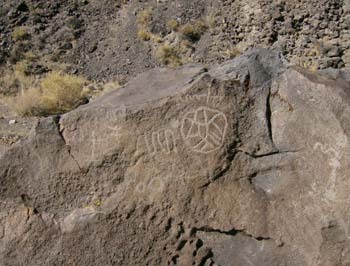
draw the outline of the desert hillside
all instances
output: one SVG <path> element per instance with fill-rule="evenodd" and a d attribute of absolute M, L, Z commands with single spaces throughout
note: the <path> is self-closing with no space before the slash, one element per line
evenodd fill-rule
<path fill-rule="evenodd" d="M 192 62 L 207 64 L 222 62 L 238 55 L 253 47 L 264 47 L 278 49 L 292 62 L 298 65 L 314 69 L 323 69 L 328 67 L 341 68 L 350 65 L 350 52 L 349 48 L 350 6 L 347 1 L 332 0 L 288 1 L 244 1 L 168 0 L 150 1 L 106 0 L 47 0 L 23 1 L 3 0 L 0 4 L 0 30 L 1 46 L 0 61 L 4 66 L 6 62 L 11 65 L 26 59 L 30 65 L 28 71 L 34 74 L 51 70 L 49 64 L 53 62 L 67 65 L 67 71 L 76 74 L 81 74 L 92 80 L 106 80 L 116 77 L 121 80 L 128 80 L 135 75 L 155 66 L 187 63 Z M 31 56 L 25 55 L 30 52 Z"/>

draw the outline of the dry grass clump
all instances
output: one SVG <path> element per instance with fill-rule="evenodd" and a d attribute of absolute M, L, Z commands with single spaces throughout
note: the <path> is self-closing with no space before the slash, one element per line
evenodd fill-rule
<path fill-rule="evenodd" d="M 232 47 L 228 48 L 225 52 L 224 50 L 224 53 L 228 59 L 232 59 L 238 56 L 242 53 L 240 49 L 237 47 Z"/>
<path fill-rule="evenodd" d="M 137 19 L 138 24 L 144 26 L 148 26 L 152 20 L 152 9 L 150 8 L 148 8 L 144 10 L 139 13 Z"/>
<path fill-rule="evenodd" d="M 168 36 L 172 38 L 168 40 L 164 45 L 158 46 L 157 53 L 157 57 L 159 62 L 165 65 L 172 67 L 176 67 L 188 62 L 193 51 L 194 50 L 193 43 L 199 40 L 208 27 L 202 20 L 198 20 L 192 23 L 188 23 L 180 27 L 177 20 L 168 20 L 167 27 L 173 32 Z"/>
<path fill-rule="evenodd" d="M 137 20 L 138 26 L 138 38 L 144 41 L 150 41 L 155 44 L 163 42 L 163 38 L 158 35 L 154 34 L 150 31 L 150 25 L 152 21 L 152 9 L 148 8 L 139 13 Z"/>
<path fill-rule="evenodd" d="M 177 31 L 179 27 L 179 22 L 177 20 L 173 19 L 172 19 L 168 21 L 166 25 L 169 30 L 173 31 Z"/>
<path fill-rule="evenodd" d="M 213 30 L 214 32 L 215 27 L 217 26 L 216 17 L 214 13 L 211 13 L 205 17 L 206 24 L 212 32 Z"/>
<path fill-rule="evenodd" d="M 32 51 L 28 51 L 24 53 L 23 54 L 24 60 L 27 60 L 29 62 L 33 62 L 38 59 L 38 56 L 34 53 Z"/>
<path fill-rule="evenodd" d="M 86 97 L 83 90 L 87 82 L 85 79 L 77 76 L 66 74 L 54 71 L 50 73 L 40 81 L 37 87 L 31 86 L 23 90 L 16 96 L 8 99 L 7 101 L 12 108 L 20 115 L 25 116 L 35 116 L 37 115 L 44 116 L 63 113 L 67 112 L 86 102 Z"/>
<path fill-rule="evenodd" d="M 21 91 L 17 96 L 6 99 L 7 104 L 19 115 L 22 116 L 32 116 L 39 115 L 41 112 L 41 93 L 39 89 L 32 87 L 30 87 L 25 90 Z"/>
<path fill-rule="evenodd" d="M 195 42 L 199 40 L 204 33 L 206 31 L 207 27 L 206 23 L 201 20 L 198 20 L 192 23 L 188 23 L 181 27 L 180 31 L 183 37 L 193 42 Z"/>
<path fill-rule="evenodd" d="M 300 67 L 308 70 L 312 72 L 316 72 L 318 68 L 318 63 L 309 58 L 305 57 L 301 57 L 300 59 L 299 57 L 297 61 L 296 59 L 296 65 Z"/>
<path fill-rule="evenodd" d="M 27 27 L 17 27 L 13 30 L 12 35 L 12 37 L 14 41 L 19 41 L 28 40 L 30 37 L 30 35 Z"/>
<path fill-rule="evenodd" d="M 183 62 L 181 56 L 179 49 L 176 47 L 165 44 L 166 45 L 163 45 L 158 48 L 157 55 L 158 60 L 165 65 L 171 66 L 172 67 L 176 67 L 182 65 Z"/>
<path fill-rule="evenodd" d="M 22 27 L 17 27 L 13 29 L 12 35 L 13 45 L 11 50 L 10 51 L 9 63 L 14 64 L 26 58 L 24 54 L 30 50 L 31 46 L 31 37 L 29 28 L 24 26 L 20 26 Z"/>
<path fill-rule="evenodd" d="M 117 80 L 111 80 L 107 82 L 93 82 L 89 84 L 85 87 L 83 92 L 85 96 L 91 100 L 95 100 L 95 99 L 104 95 L 112 91 L 121 87 L 122 86 L 120 82 Z"/>
<path fill-rule="evenodd" d="M 25 90 L 34 85 L 37 81 L 35 77 L 28 75 L 29 65 L 27 61 L 20 61 L 15 64 L 12 69 L 6 69 L 0 73 L 0 95 L 10 96 L 15 94 L 20 91 Z"/>
<path fill-rule="evenodd" d="M 79 105 L 83 103 L 86 98 L 83 93 L 83 89 L 87 82 L 84 78 L 75 75 L 63 74 L 59 72 L 51 72 L 41 81 L 40 88 L 42 92 L 42 102 L 43 110 L 49 114 L 63 113 L 71 110 L 75 108 Z"/>
<path fill-rule="evenodd" d="M 145 41 L 149 41 L 150 40 L 152 36 L 151 34 L 148 30 L 144 28 L 140 28 L 138 31 L 138 36 L 141 40 Z"/>
<path fill-rule="evenodd" d="M 208 19 L 208 21 L 201 19 L 195 21 L 181 26 L 177 19 L 171 19 L 167 21 L 166 26 L 169 31 L 167 35 L 163 36 L 152 33 L 150 29 L 153 20 L 152 13 L 152 9 L 149 8 L 139 13 L 137 20 L 138 28 L 138 38 L 144 41 L 149 41 L 159 62 L 170 67 L 177 67 L 189 61 L 194 50 L 194 43 L 198 41 L 207 29 L 215 24 L 215 17 Z"/>
<path fill-rule="evenodd" d="M 144 10 L 139 13 L 137 18 L 138 28 L 138 36 L 141 40 L 145 41 L 149 41 L 151 39 L 152 35 L 152 34 L 149 29 L 149 26 L 152 20 L 152 9 L 150 8 Z"/>

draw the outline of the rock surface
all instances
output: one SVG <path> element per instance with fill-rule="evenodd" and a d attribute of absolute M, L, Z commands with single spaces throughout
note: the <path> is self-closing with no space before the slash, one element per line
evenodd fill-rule
<path fill-rule="evenodd" d="M 154 69 L 139 76 L 120 89 L 113 91 L 99 99 L 62 116 L 40 119 L 28 137 L 22 139 L 0 156 L 0 265 L 207 265 L 235 266 L 258 265 L 321 266 L 350 265 L 349 169 L 350 99 L 348 80 L 350 76 L 346 71 L 336 71 L 318 74 L 287 66 L 280 54 L 264 50 L 254 50 L 226 63 L 208 68 L 196 65 L 186 66 L 178 70 Z"/>

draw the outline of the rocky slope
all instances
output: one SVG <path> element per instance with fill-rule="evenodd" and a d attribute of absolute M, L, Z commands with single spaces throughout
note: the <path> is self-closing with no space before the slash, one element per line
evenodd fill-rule
<path fill-rule="evenodd" d="M 156 68 L 138 76 L 122 88 L 62 116 L 45 118 L 39 120 L 28 137 L 15 144 L 0 157 L 0 265 L 222 265 L 269 265 L 345 266 L 350 264 L 349 217 L 349 124 L 350 110 L 349 85 L 350 75 L 347 71 L 335 70 L 317 74 L 286 65 L 281 54 L 264 50 L 255 50 L 217 66 L 188 65 L 177 70 Z"/>
<path fill-rule="evenodd" d="M 171 20 L 176 20 L 180 26 L 199 20 L 205 21 L 207 28 L 193 43 L 186 43 L 183 61 L 210 64 L 214 62 L 222 62 L 239 54 L 252 47 L 260 46 L 278 49 L 295 64 L 312 69 L 323 69 L 328 67 L 341 68 L 350 64 L 349 38 L 350 8 L 350 0 L 273 1 L 269 0 L 237 1 L 179 0 L 171 1 L 163 0 L 157 1 L 85 0 L 81 1 L 75 0 L 28 0 L 22 1 L 2 0 L 0 4 L 0 63 L 14 63 L 26 57 L 26 53 L 30 52 L 31 58 L 36 57 L 31 64 L 30 73 L 43 73 L 48 70 L 51 61 L 69 65 L 68 70 L 73 73 L 78 73 L 95 80 L 109 79 L 114 76 L 121 80 L 126 80 L 148 69 L 160 64 L 157 58 L 157 51 L 160 45 L 174 45 L 177 41 L 174 33 L 166 25 Z M 138 35 L 140 24 L 139 17 L 145 9 L 150 11 L 148 30 L 155 36 L 156 41 L 143 41 Z M 18 35 L 22 26 L 27 32 L 27 41 L 19 40 L 26 35 Z"/>

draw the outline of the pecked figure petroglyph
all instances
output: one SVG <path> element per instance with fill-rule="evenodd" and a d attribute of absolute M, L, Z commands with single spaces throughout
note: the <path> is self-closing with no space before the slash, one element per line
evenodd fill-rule
<path fill-rule="evenodd" d="M 186 113 L 182 121 L 181 130 L 181 134 L 186 145 L 196 152 L 203 153 L 209 153 L 221 147 L 224 141 L 225 136 L 227 128 L 227 119 L 224 113 L 220 111 L 206 107 L 200 107 L 193 111 Z"/>
<path fill-rule="evenodd" d="M 157 130 L 149 133 L 145 133 L 139 136 L 138 135 L 136 146 L 137 152 L 142 153 L 144 150 L 146 153 L 150 155 L 160 153 L 169 154 L 172 152 L 177 152 L 176 144 L 176 140 L 174 132 L 170 129 L 160 129 L 162 130 Z"/>

